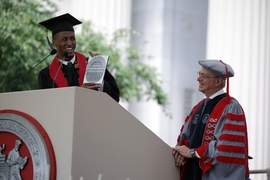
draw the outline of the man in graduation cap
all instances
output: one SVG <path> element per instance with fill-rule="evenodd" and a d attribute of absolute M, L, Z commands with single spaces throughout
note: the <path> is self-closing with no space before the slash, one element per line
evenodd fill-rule
<path fill-rule="evenodd" d="M 103 86 L 92 83 L 87 83 L 83 84 L 84 77 L 86 69 L 87 62 L 87 58 L 82 54 L 75 51 L 76 45 L 76 41 L 75 34 L 73 26 L 80 24 L 82 23 L 68 13 L 67 13 L 39 23 L 45 27 L 52 32 L 52 44 L 56 47 L 57 53 L 53 60 L 49 66 L 41 70 L 38 77 L 39 89 L 59 87 L 75 86 L 79 86 L 94 90 L 97 90 L 105 92 L 111 96 L 115 101 L 119 102 L 119 95 L 120 93 L 117 85 L 115 79 L 107 69 L 104 76 L 104 81 Z M 89 52 L 91 57 L 97 55 Z"/>
<path fill-rule="evenodd" d="M 229 77 L 234 77 L 234 71 L 229 65 L 219 60 L 199 60 L 199 63 L 202 67 L 198 73 L 197 81 L 199 82 L 199 86 L 198 90 L 203 93 L 206 97 L 193 107 L 192 111 L 186 118 L 184 124 L 181 129 L 177 141 L 177 145 L 172 148 L 174 158 L 176 166 L 180 166 L 180 180 L 245 180 L 249 178 L 248 155 L 248 139 L 246 119 L 243 109 L 237 100 L 229 95 Z M 227 92 L 223 91 L 224 86 L 227 80 Z"/>

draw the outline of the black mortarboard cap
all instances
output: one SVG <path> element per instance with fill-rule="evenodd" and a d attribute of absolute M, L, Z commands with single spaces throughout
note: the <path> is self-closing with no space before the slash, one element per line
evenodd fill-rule
<path fill-rule="evenodd" d="M 39 23 L 41 25 L 45 27 L 49 30 L 52 31 L 52 36 L 53 36 L 59 32 L 64 31 L 72 31 L 74 32 L 73 26 L 80 24 L 81 24 L 81 21 L 80 21 L 68 13 L 61 15 L 47 20 Z"/>

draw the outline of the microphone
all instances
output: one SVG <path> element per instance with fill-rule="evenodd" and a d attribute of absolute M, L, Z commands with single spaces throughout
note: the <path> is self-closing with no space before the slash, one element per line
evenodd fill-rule
<path fill-rule="evenodd" d="M 14 80 L 10 86 L 9 92 L 13 91 L 12 90 L 13 85 L 18 81 L 21 79 L 27 74 L 31 71 L 41 63 L 45 60 L 51 55 L 53 55 L 57 53 L 57 50 L 56 49 L 52 49 L 50 52 L 50 54 L 48 55 L 43 59 L 27 71 L 17 79 L 15 81 Z"/>
<path fill-rule="evenodd" d="M 62 66 L 63 62 L 68 55 L 69 54 L 65 51 L 63 55 L 64 56 L 62 61 L 61 62 L 59 67 L 53 80 L 52 87 L 53 88 L 54 88 L 55 82 L 55 81 Z"/>

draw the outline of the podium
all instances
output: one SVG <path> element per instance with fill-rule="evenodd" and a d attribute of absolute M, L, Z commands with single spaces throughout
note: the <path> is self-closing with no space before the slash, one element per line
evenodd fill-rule
<path fill-rule="evenodd" d="M 4 93 L 0 93 L 0 110 L 16 110 L 27 114 L 36 119 L 45 130 L 49 137 L 54 151 L 56 163 L 56 179 L 59 180 L 168 180 L 179 179 L 179 168 L 175 167 L 174 160 L 171 152 L 171 148 L 150 130 L 121 106 L 105 93 L 77 87 L 62 88 L 27 91 Z"/>

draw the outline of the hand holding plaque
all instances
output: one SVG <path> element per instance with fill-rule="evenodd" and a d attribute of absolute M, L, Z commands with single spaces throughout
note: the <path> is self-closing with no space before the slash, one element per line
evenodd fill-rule
<path fill-rule="evenodd" d="M 85 74 L 83 83 L 94 83 L 100 85 L 104 84 L 103 83 L 103 80 L 107 65 L 109 58 L 109 56 L 105 55 L 95 55 L 97 56 L 89 57 L 87 65 Z"/>

